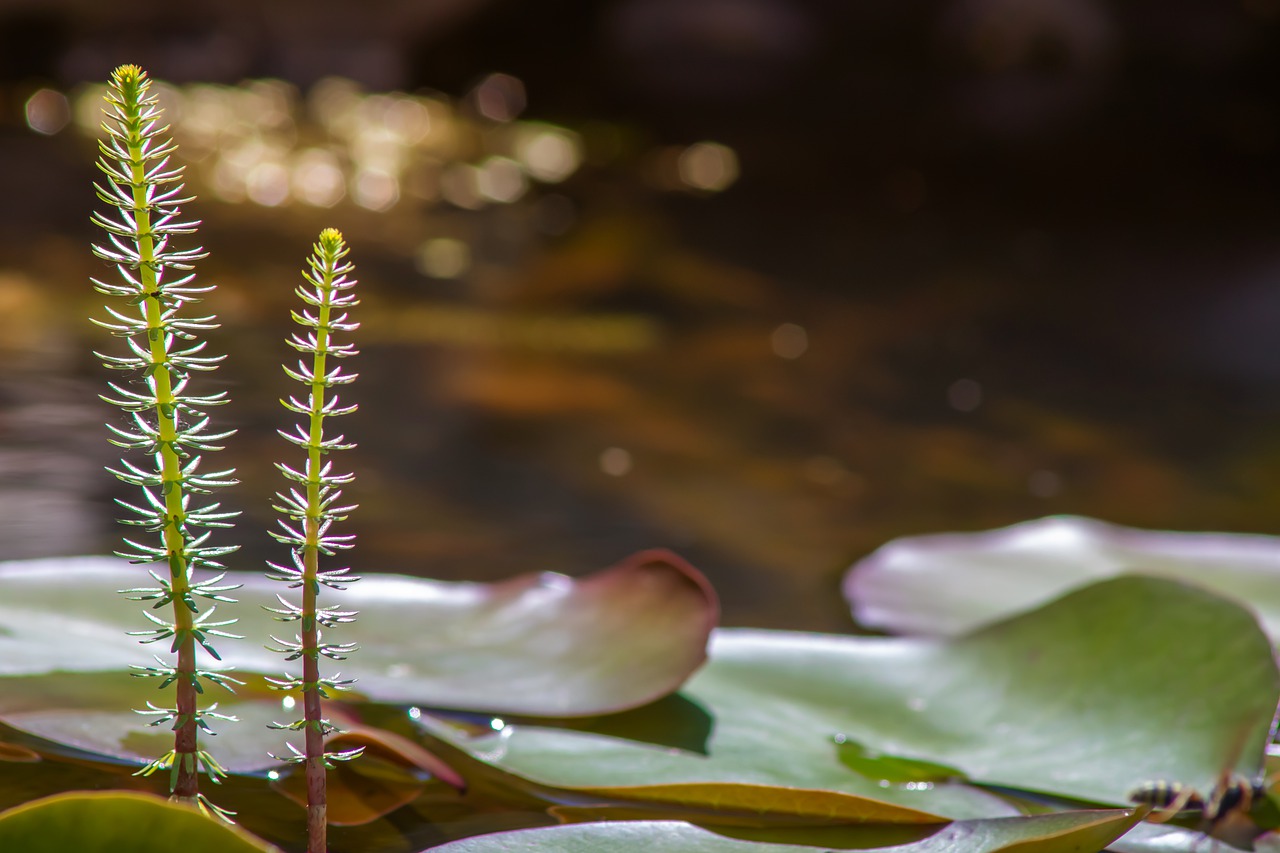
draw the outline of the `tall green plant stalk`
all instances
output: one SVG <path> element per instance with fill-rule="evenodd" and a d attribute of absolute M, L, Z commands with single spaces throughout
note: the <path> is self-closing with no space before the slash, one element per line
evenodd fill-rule
<path fill-rule="evenodd" d="M 357 757 L 362 749 L 326 753 L 324 739 L 339 729 L 323 717 L 321 699 L 353 682 L 320 675 L 320 657 L 343 661 L 356 645 L 323 642 L 322 630 L 353 622 L 356 612 L 317 606 L 321 587 L 339 590 L 359 578 L 349 574 L 350 569 L 320 570 L 320 558 L 351 547 L 354 536 L 331 533 L 333 523 L 344 520 L 354 507 L 340 505 L 341 487 L 353 481 L 353 473 L 335 473 L 327 454 L 352 447 L 343 436 L 326 437 L 325 420 L 354 412 L 357 406 L 342 406 L 332 388 L 352 382 L 357 376 L 343 372 L 337 361 L 356 353 L 350 344 L 334 343 L 333 333 L 354 331 L 359 325 L 348 321 L 347 309 L 359 303 L 351 291 L 356 282 L 346 276 L 354 267 L 343 260 L 349 251 L 340 232 L 333 228 L 323 230 L 303 273 L 304 282 L 295 291 L 308 307 L 291 315 L 303 329 L 288 340 L 290 345 L 311 359 L 300 359 L 296 370 L 284 368 L 288 375 L 308 388 L 305 401 L 293 396 L 281 402 L 286 409 L 305 418 L 293 431 L 279 433 L 307 453 L 301 470 L 280 463 L 276 467 L 295 485 L 286 493 L 278 493 L 281 533 L 271 534 L 292 548 L 293 566 L 270 565 L 276 571 L 268 576 L 302 590 L 299 605 L 278 596 L 282 608 L 269 608 L 280 621 L 301 623 L 293 642 L 272 637 L 288 660 L 302 660 L 302 676 L 272 680 L 277 689 L 302 691 L 303 719 L 275 727 L 304 732 L 304 749 L 288 744 L 292 754 L 281 760 L 304 764 L 308 801 L 308 853 L 327 852 L 326 773 L 336 762 Z"/>
<path fill-rule="evenodd" d="M 107 305 L 108 321 L 93 321 L 127 343 L 127 355 L 97 354 L 106 367 L 135 374 L 130 383 L 111 383 L 112 396 L 102 397 L 128 414 L 126 427 L 110 426 L 115 444 L 144 458 L 139 465 L 124 457 L 117 478 L 142 490 L 141 504 L 119 503 L 133 515 L 121 521 L 155 536 L 150 542 L 124 540 L 129 549 L 119 554 L 138 564 L 165 564 L 167 571 L 149 571 L 157 586 L 122 591 L 136 600 L 153 602 L 144 614 L 155 627 L 132 633 L 147 644 L 171 639 L 169 660 L 156 656 L 156 666 L 135 667 L 136 675 L 159 678 L 161 689 L 173 686 L 173 706 L 151 704 L 140 713 L 158 717 L 150 725 L 171 724 L 175 737 L 173 749 L 138 771 L 142 776 L 168 769 L 171 794 L 226 817 L 198 791 L 201 768 L 217 783 L 226 773 L 200 745 L 200 732 L 210 733 L 209 718 L 234 719 L 199 706 L 204 681 L 230 689 L 235 679 L 199 668 L 196 646 L 220 660 L 209 637 L 235 637 L 222 629 L 236 620 L 210 621 L 217 605 L 200 603 L 233 601 L 222 594 L 238 585 L 219 585 L 225 576 L 217 560 L 236 548 L 208 544 L 210 528 L 225 528 L 234 513 L 220 511 L 218 503 L 197 504 L 197 498 L 234 482 L 231 470 L 200 474 L 201 453 L 215 451 L 230 432 L 211 434 L 205 409 L 227 402 L 224 393 L 197 396 L 187 390 L 192 373 L 214 370 L 222 357 L 205 356 L 198 334 L 218 327 L 212 316 L 182 317 L 185 307 L 213 288 L 194 285 L 193 262 L 205 256 L 201 249 L 171 249 L 171 238 L 194 233 L 199 223 L 180 221 L 183 169 L 169 161 L 177 146 L 169 139 L 146 73 L 136 65 L 124 65 L 112 72 L 98 165 L 107 180 L 95 186 L 99 199 L 113 208 L 110 213 L 95 212 L 92 219 L 108 233 L 108 245 L 94 245 L 94 254 L 117 267 L 118 279 L 110 283 L 93 278 L 96 291 L 124 301 L 125 311 Z M 196 570 L 214 570 L 216 575 L 197 581 Z"/>

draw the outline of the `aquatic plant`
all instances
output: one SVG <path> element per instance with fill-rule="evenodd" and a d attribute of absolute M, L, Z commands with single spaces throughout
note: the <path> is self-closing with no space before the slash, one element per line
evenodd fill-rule
<path fill-rule="evenodd" d="M 235 679 L 199 666 L 197 647 L 218 661 L 211 637 L 235 637 L 223 629 L 236 620 L 212 621 L 216 603 L 230 602 L 220 559 L 236 547 L 209 544 L 210 529 L 229 527 L 233 513 L 222 511 L 218 502 L 201 502 L 203 496 L 234 483 L 232 470 L 201 472 L 202 454 L 214 451 L 233 432 L 211 433 L 205 409 L 228 402 L 225 392 L 199 395 L 189 388 L 193 374 L 213 370 L 224 357 L 207 355 L 199 334 L 217 327 L 213 316 L 188 317 L 183 310 L 213 288 L 194 284 L 193 263 L 206 255 L 201 249 L 172 248 L 172 238 L 193 234 L 199 222 L 181 220 L 183 167 L 170 162 L 176 147 L 169 139 L 147 74 L 135 65 L 122 65 L 112 73 L 98 165 L 106 180 L 95 185 L 99 199 L 113 208 L 110 213 L 95 212 L 92 219 L 108 233 L 108 243 L 94 246 L 96 256 L 114 265 L 119 276 L 113 281 L 92 280 L 97 292 L 122 300 L 126 309 L 106 308 L 109 320 L 95 322 L 127 343 L 125 355 L 98 354 L 105 367 L 130 373 L 132 381 L 110 383 L 111 395 L 103 398 L 128 414 L 126 426 L 110 426 L 113 443 L 143 458 L 138 464 L 125 457 L 113 474 L 141 491 L 141 503 L 119 502 L 131 515 L 122 521 L 155 536 L 149 543 L 126 538 L 122 556 L 137 564 L 162 564 L 167 570 L 149 571 L 156 585 L 123 591 L 134 599 L 151 603 L 144 615 L 155 627 L 133 633 L 149 644 L 169 640 L 171 659 L 155 656 L 156 665 L 136 667 L 138 676 L 158 678 L 161 689 L 173 686 L 173 705 L 148 704 L 140 713 L 157 717 L 150 725 L 172 724 L 174 748 L 139 771 L 142 775 L 168 770 L 171 795 L 221 813 L 199 790 L 200 769 L 216 783 L 226 772 L 200 745 L 200 733 L 211 733 L 209 719 L 233 719 L 199 703 L 205 681 L 231 690 Z M 197 580 L 197 571 L 215 573 Z M 169 619 L 156 614 L 168 607 Z"/>
<path fill-rule="evenodd" d="M 309 390 L 284 402 L 303 421 L 284 437 L 305 451 L 277 505 L 293 564 L 226 584 L 207 528 L 228 527 L 230 516 L 202 496 L 232 482 L 232 472 L 199 473 L 200 457 L 231 433 L 214 434 L 204 410 L 225 398 L 188 392 L 193 374 L 217 366 L 197 338 L 214 320 L 183 313 L 203 292 L 188 274 L 201 250 L 173 251 L 168 242 L 196 228 L 179 220 L 181 185 L 144 73 L 127 65 L 114 74 L 99 194 L 116 212 L 95 216 L 110 238 L 95 250 L 121 277 L 95 287 L 126 302 L 99 325 L 123 339 L 127 354 L 101 356 L 108 367 L 131 373 L 110 395 L 129 418 L 114 441 L 147 462 L 124 460 L 118 476 L 143 492 L 128 521 L 158 538 L 129 544 L 128 559 L 168 567 L 151 572 L 157 586 L 127 590 L 167 615 L 139 636 L 146 642 L 170 641 L 174 660 L 135 670 L 175 689 L 174 707 L 147 706 L 175 731 L 175 748 L 140 771 L 169 770 L 171 793 L 223 816 L 198 791 L 198 771 L 236 777 L 223 796 L 243 796 L 239 818 L 259 836 L 152 797 L 73 788 L 119 788 L 119 761 L 143 762 L 113 702 L 136 647 L 84 649 L 84 638 L 127 631 L 99 601 L 138 572 L 116 560 L 0 564 L 0 784 L 12 808 L 0 814 L 0 851 L 264 852 L 302 849 L 277 797 L 307 787 L 308 851 L 326 850 L 325 814 L 345 815 L 334 852 L 430 849 L 455 853 L 584 849 L 767 853 L 780 845 L 817 851 L 850 846 L 928 853 L 973 841 L 987 850 L 1050 849 L 1140 849 L 1156 836 L 1161 849 L 1198 851 L 1225 814 L 1240 821 L 1244 846 L 1280 819 L 1260 774 L 1280 687 L 1273 646 L 1280 633 L 1280 583 L 1261 583 L 1280 567 L 1280 540 L 1200 542 L 1059 519 L 1041 525 L 1086 536 L 999 536 L 892 545 L 846 587 L 865 624 L 945 635 L 906 640 L 740 629 L 711 634 L 719 610 L 707 581 L 672 554 L 651 550 L 586 579 L 531 574 L 503 584 L 457 584 L 374 576 L 347 595 L 366 615 L 319 604 L 318 595 L 355 579 L 319 564 L 352 543 L 332 529 L 353 508 L 340 503 L 351 474 L 336 473 L 328 456 L 350 445 L 325 431 L 327 419 L 351 412 L 332 392 L 353 379 L 335 363 L 355 351 L 332 335 L 355 330 L 345 311 L 355 304 L 342 234 L 322 231 L 304 275 L 293 345 L 304 357 L 288 374 Z M 194 662 L 229 623 L 210 618 L 230 589 L 299 629 L 276 647 L 303 669 L 274 683 L 305 694 L 302 720 L 276 726 L 306 737 L 289 758 L 303 769 L 280 773 L 238 755 L 224 772 L 199 746 L 215 707 L 199 708 L 202 684 L 239 684 Z M 320 672 L 321 658 L 343 660 L 355 644 L 327 642 L 320 631 L 342 626 L 367 647 L 350 665 L 362 688 L 351 709 L 361 725 L 343 734 L 321 715 L 320 699 L 351 681 Z M 1143 778 L 1162 791 L 1203 791 L 1178 835 L 1141 824 L 1152 802 L 1135 809 L 1127 794 Z M 262 646 L 243 642 L 223 650 L 245 679 L 234 710 L 278 713 L 278 700 L 255 697 Z M 378 757 L 339 768 L 340 785 L 325 794 L 325 770 L 363 745 Z M 1224 780 L 1249 782 L 1249 795 L 1226 806 Z M 280 733 L 240 725 L 237 743 Z M 275 594 L 277 580 L 302 591 L 300 604 Z M 1031 586 L 1006 582 L 1012 564 Z"/>
<path fill-rule="evenodd" d="M 357 644 L 324 642 L 320 631 L 355 621 L 355 612 L 316 603 L 322 586 L 335 591 L 358 579 L 345 568 L 321 571 L 320 558 L 351 547 L 353 536 L 334 534 L 331 527 L 355 507 L 341 505 L 341 487 L 353 481 L 354 474 L 335 472 L 328 454 L 353 447 L 343 436 L 325 436 L 325 420 L 354 412 L 357 406 L 342 406 L 332 389 L 356 379 L 331 362 L 356 354 L 352 345 L 335 343 L 333 333 L 354 331 L 359 325 L 349 321 L 346 309 L 358 303 L 351 291 L 357 283 L 346 276 L 354 267 L 343 260 L 349 251 L 340 232 L 331 228 L 321 233 L 303 275 L 305 282 L 294 291 L 309 308 L 292 312 L 293 319 L 305 329 L 291 336 L 289 345 L 312 358 L 299 360 L 297 369 L 285 368 L 287 375 L 308 388 L 305 401 L 294 396 L 282 401 L 282 406 L 306 419 L 291 431 L 279 431 L 284 438 L 307 452 L 301 470 L 279 462 L 276 467 L 296 486 L 278 494 L 281 532 L 272 535 L 292 548 L 292 566 L 273 564 L 271 577 L 301 591 L 300 605 L 278 596 L 281 607 L 270 609 L 280 621 L 301 623 L 293 641 L 272 637 L 288 660 L 302 660 L 302 677 L 291 675 L 271 682 L 280 690 L 302 692 L 303 718 L 277 727 L 305 733 L 304 749 L 288 744 L 292 754 L 281 760 L 304 764 L 308 807 L 308 851 L 327 851 L 326 772 L 334 763 L 359 756 L 363 749 L 326 751 L 324 739 L 340 730 L 323 716 L 320 699 L 329 697 L 329 691 L 344 689 L 352 681 L 320 675 L 320 657 L 341 662 Z"/>

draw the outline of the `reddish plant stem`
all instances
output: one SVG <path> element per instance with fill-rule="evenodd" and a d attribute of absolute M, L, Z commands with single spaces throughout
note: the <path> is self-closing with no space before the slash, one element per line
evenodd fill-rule
<path fill-rule="evenodd" d="M 318 559 L 317 548 L 308 548 L 304 556 L 306 571 L 310 579 L 303 584 L 303 612 L 301 637 L 304 653 L 302 657 L 304 690 L 303 697 L 305 728 L 305 775 L 308 799 L 308 853 L 327 853 L 327 803 L 321 701 L 319 686 L 319 632 L 315 616 L 317 604 L 315 575 Z M 309 539 L 313 528 L 319 528 L 316 519 L 307 519 Z"/>
<path fill-rule="evenodd" d="M 178 799 L 195 801 L 199 793 L 198 730 L 195 718 L 198 708 L 198 695 L 194 687 L 195 657 L 194 640 L 188 638 L 181 646 L 178 653 L 175 706 L 178 713 L 175 733 L 174 760 L 177 771 L 171 795 Z"/>

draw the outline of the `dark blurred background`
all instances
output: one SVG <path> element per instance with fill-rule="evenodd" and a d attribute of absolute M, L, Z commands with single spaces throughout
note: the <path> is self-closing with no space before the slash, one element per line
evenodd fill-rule
<path fill-rule="evenodd" d="M 0 150 L 7 167 L 0 236 L 0 558 L 110 552 L 119 533 L 109 499 L 127 494 L 101 467 L 114 459 L 102 423 L 119 416 L 95 399 L 107 377 L 90 352 L 114 346 L 85 320 L 102 312 L 87 278 L 111 272 L 90 256 L 94 135 L 103 80 L 118 63 L 139 62 L 159 81 L 210 256 L 199 269 L 224 326 L 213 343 L 231 358 L 210 382 L 235 398 L 217 417 L 241 431 L 219 459 L 240 469 L 237 568 L 282 556 L 266 536 L 285 416 L 275 401 L 290 390 L 280 370 L 296 273 L 320 227 L 346 232 L 364 296 L 352 437 L 357 569 L 485 581 L 536 568 L 579 574 L 649 546 L 673 547 L 709 574 L 725 599 L 726 623 L 842 630 L 850 624 L 836 582 L 849 563 L 897 534 L 988 527 L 1066 511 L 1148 527 L 1276 531 L 1280 518 L 1280 0 L 443 0 L 103 3 L 92 0 L 0 0 Z"/>

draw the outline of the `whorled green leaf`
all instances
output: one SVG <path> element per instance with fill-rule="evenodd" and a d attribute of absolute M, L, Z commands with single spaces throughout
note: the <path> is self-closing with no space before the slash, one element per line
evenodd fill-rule
<path fill-rule="evenodd" d="M 799 846 L 794 842 L 766 842 L 742 839 L 679 821 L 596 822 L 592 823 L 500 833 L 461 840 L 433 848 L 433 853 L 594 853 L 653 853 L 802 853 L 806 850 L 828 852 L 831 846 Z M 1129 811 L 1108 810 L 1063 813 L 1043 816 L 960 821 L 947 825 L 925 839 L 905 844 L 870 848 L 891 853 L 1077 853 L 1100 850 L 1132 825 L 1134 818 Z M 841 846 L 863 847 L 858 829 L 847 829 Z"/>
<path fill-rule="evenodd" d="M 378 701 L 552 716 L 592 715 L 638 706 L 673 691 L 704 661 L 707 638 L 719 615 L 715 594 L 700 573 L 671 553 L 652 550 L 578 580 L 554 573 L 530 574 L 497 584 L 452 583 L 374 574 L 344 593 L 343 607 L 360 611 L 358 623 L 341 628 L 341 641 L 359 643 L 362 653 L 343 663 L 342 676 L 357 678 L 356 690 Z M 143 569 L 104 557 L 0 563 L 0 676 L 37 675 L 58 671 L 117 670 L 149 661 L 148 650 L 124 633 L 137 628 L 139 606 L 113 591 L 147 584 Z M 236 575 L 238 631 L 248 639 L 217 641 L 224 665 L 248 671 L 276 672 L 281 661 L 262 647 L 282 626 L 261 608 L 275 605 L 279 586 L 256 574 Z"/>
<path fill-rule="evenodd" d="M 1273 641 L 1280 637 L 1280 538 L 1258 535 L 1137 530 L 1075 516 L 1052 516 L 991 531 L 914 536 L 892 541 L 854 565 L 845 578 L 844 591 L 859 624 L 893 633 L 931 636 L 956 635 L 1042 604 L 1074 588 L 1128 572 L 1192 581 L 1243 603 L 1255 611 Z"/>
<path fill-rule="evenodd" d="M 204 815 L 194 808 L 145 795 L 128 793 L 72 793 L 41 799 L 0 813 L 0 850 L 27 853 L 119 853 L 172 853 L 175 849 L 187 853 L 277 853 L 278 849 L 232 826 Z"/>
<path fill-rule="evenodd" d="M 838 742 L 856 741 L 875 751 L 954 767 L 973 781 L 1095 802 L 1125 804 L 1129 790 L 1146 780 L 1165 779 L 1209 789 L 1225 764 L 1254 777 L 1280 692 L 1280 680 L 1268 640 L 1248 611 L 1196 586 L 1132 575 L 1087 587 L 1045 607 L 954 640 L 867 638 L 746 630 L 720 630 L 713 640 L 711 662 L 680 691 L 684 704 L 658 703 L 643 728 L 659 730 L 664 717 L 689 735 L 676 743 L 630 739 L 603 725 L 598 732 L 519 724 L 473 740 L 435 732 L 500 768 L 540 784 L 699 808 L 714 807 L 729 785 L 772 786 L 775 800 L 758 808 L 784 814 L 794 812 L 798 789 L 823 790 L 873 797 L 951 817 L 987 816 L 974 801 L 948 801 L 942 796 L 957 786 L 877 784 L 841 763 Z M 700 729 L 679 718 L 695 708 L 708 722 Z M 677 798 L 654 786 L 683 786 Z"/>

